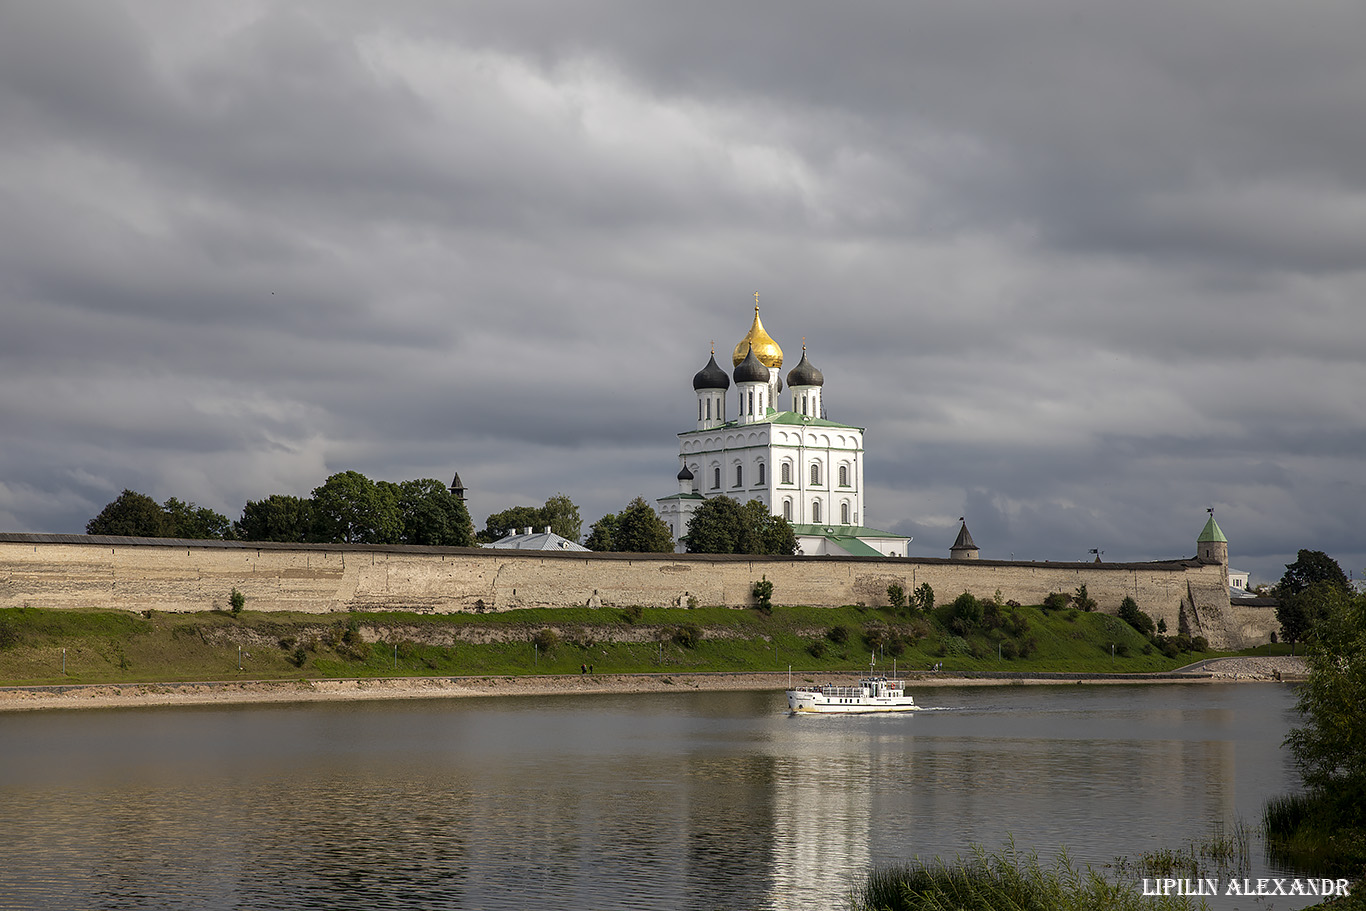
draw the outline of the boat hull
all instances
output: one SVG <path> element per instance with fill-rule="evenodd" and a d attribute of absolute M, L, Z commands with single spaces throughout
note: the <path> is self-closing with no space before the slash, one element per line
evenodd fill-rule
<path fill-rule="evenodd" d="M 871 704 L 861 705 L 857 704 L 849 705 L 810 703 L 789 699 L 789 709 L 794 714 L 857 714 L 890 713 L 918 711 L 920 707 L 913 704 Z"/>
<path fill-rule="evenodd" d="M 791 689 L 786 692 L 789 711 L 794 714 L 864 714 L 906 712 L 918 710 L 913 697 L 905 694 L 901 681 L 890 681 L 883 678 L 870 678 L 860 681 L 858 687 L 830 686 Z"/>

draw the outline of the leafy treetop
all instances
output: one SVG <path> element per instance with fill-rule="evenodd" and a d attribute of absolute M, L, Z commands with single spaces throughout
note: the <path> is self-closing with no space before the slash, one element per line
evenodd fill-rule
<path fill-rule="evenodd" d="M 183 502 L 173 496 L 161 507 L 149 496 L 126 489 L 85 525 L 87 534 L 95 534 L 196 539 L 229 539 L 233 537 L 232 527 L 226 517 L 211 509 Z"/>
<path fill-rule="evenodd" d="M 1360 709 L 1366 694 L 1366 595 L 1352 593 L 1344 588 L 1322 584 L 1315 587 L 1322 599 L 1321 610 L 1307 657 L 1310 673 L 1307 683 L 1300 690 L 1297 707 L 1306 725 L 1291 732 L 1286 741 L 1307 787 L 1352 810 L 1359 817 L 1361 807 L 1366 805 L 1366 713 Z"/>
<path fill-rule="evenodd" d="M 697 508 L 689 522 L 687 533 L 684 538 L 688 551 L 694 553 L 778 554 L 790 555 L 795 553 L 797 544 L 795 534 L 790 524 L 780 516 L 773 516 L 760 500 L 752 500 L 742 505 L 732 498 L 721 496 L 708 499 Z"/>
<path fill-rule="evenodd" d="M 549 498 L 542 507 L 516 506 L 487 517 L 485 527 L 477 536 L 479 543 L 491 543 L 527 527 L 531 527 L 539 531 L 548 525 L 554 533 L 571 541 L 579 542 L 582 524 L 578 508 L 566 495 L 559 493 Z"/>
<path fill-rule="evenodd" d="M 672 551 L 674 546 L 672 535 L 668 526 L 643 497 L 636 497 L 618 514 L 607 514 L 592 526 L 585 544 L 590 550 L 605 551 L 653 553 L 667 553 Z"/>
<path fill-rule="evenodd" d="M 1345 592 L 1350 589 L 1348 579 L 1338 563 L 1324 552 L 1302 549 L 1298 551 L 1296 562 L 1286 565 L 1286 570 L 1279 584 L 1278 595 L 1298 595 L 1317 583 L 1327 583 Z"/>

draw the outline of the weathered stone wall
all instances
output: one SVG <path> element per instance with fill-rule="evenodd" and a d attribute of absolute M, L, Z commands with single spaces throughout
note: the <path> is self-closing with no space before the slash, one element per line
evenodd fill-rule
<path fill-rule="evenodd" d="M 916 558 L 832 557 L 781 558 L 698 555 L 634 555 L 444 548 L 177 541 L 112 537 L 0 534 L 0 607 L 97 608 L 172 611 L 224 610 L 234 587 L 246 596 L 249 609 L 318 612 L 357 610 L 404 610 L 442 612 L 496 611 L 531 607 L 664 605 L 752 605 L 751 584 L 765 576 L 774 583 L 774 602 L 823 606 L 886 604 L 888 585 L 898 581 L 909 594 L 927 582 L 942 604 L 964 591 L 1037 604 L 1051 591 L 1071 592 L 1084 583 L 1101 610 L 1113 613 L 1127 594 L 1174 633 L 1184 628 L 1221 648 L 1266 641 L 1275 617 L 1230 606 L 1223 566 L 1190 559 L 1140 564 L 1052 563 Z"/>

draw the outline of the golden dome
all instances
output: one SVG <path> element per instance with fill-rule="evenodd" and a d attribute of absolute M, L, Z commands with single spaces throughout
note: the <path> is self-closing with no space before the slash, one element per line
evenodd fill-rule
<path fill-rule="evenodd" d="M 756 303 L 754 320 L 749 332 L 740 341 L 733 351 L 733 366 L 737 367 L 743 362 L 752 346 L 758 360 L 771 370 L 779 369 L 783 362 L 783 354 L 781 348 L 765 331 L 759 316 L 759 309 Z"/>

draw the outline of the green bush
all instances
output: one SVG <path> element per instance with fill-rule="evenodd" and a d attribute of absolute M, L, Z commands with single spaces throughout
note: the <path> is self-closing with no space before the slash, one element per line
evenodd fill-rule
<path fill-rule="evenodd" d="M 677 644 L 688 649 L 692 649 L 696 647 L 703 637 L 702 631 L 695 624 L 683 624 L 674 628 L 671 639 Z"/>
<path fill-rule="evenodd" d="M 1064 593 L 1058 592 L 1050 592 L 1045 598 L 1042 605 L 1045 610 L 1059 610 L 1066 607 L 1070 602 L 1070 597 Z"/>
<path fill-rule="evenodd" d="M 889 606 L 895 611 L 900 612 L 906 605 L 906 595 L 904 587 L 899 583 L 893 583 L 888 586 L 887 591 Z"/>
<path fill-rule="evenodd" d="M 1020 649 L 1016 642 L 1012 640 L 1004 640 L 999 647 L 1001 657 L 1007 660 L 1013 660 L 1019 656 Z"/>
<path fill-rule="evenodd" d="M 1151 616 L 1141 610 L 1134 599 L 1130 596 L 1125 596 L 1116 615 L 1141 634 L 1147 637 L 1154 635 L 1156 626 Z"/>
<path fill-rule="evenodd" d="M 826 641 L 823 639 L 815 639 L 807 645 L 807 652 L 817 659 L 824 657 L 826 650 Z"/>
<path fill-rule="evenodd" d="M 1080 584 L 1072 596 L 1072 603 L 1079 609 L 1083 611 L 1090 612 L 1095 610 L 1097 606 L 1095 599 L 1089 596 L 1086 584 Z"/>
<path fill-rule="evenodd" d="M 626 606 L 622 611 L 623 617 L 627 623 L 634 624 L 640 621 L 643 615 L 643 610 L 640 605 L 634 604 Z"/>
<path fill-rule="evenodd" d="M 752 592 L 757 602 L 757 606 L 760 611 L 765 614 L 771 613 L 771 600 L 774 586 L 772 582 L 767 579 L 765 574 L 760 581 L 753 582 Z"/>
<path fill-rule="evenodd" d="M 550 628 L 542 628 L 533 637 L 533 642 L 539 651 L 547 653 L 553 652 L 561 643 L 562 639 L 561 635 L 555 630 Z"/>
<path fill-rule="evenodd" d="M 229 598 L 231 612 L 234 616 L 239 615 L 245 604 L 246 599 L 242 592 L 235 588 L 232 588 Z"/>
<path fill-rule="evenodd" d="M 923 583 L 917 587 L 912 597 L 913 602 L 918 610 L 925 612 L 931 611 L 935 605 L 935 594 L 933 588 L 927 583 Z"/>
<path fill-rule="evenodd" d="M 965 591 L 955 599 L 952 605 L 953 616 L 962 621 L 963 625 L 968 628 L 981 626 L 984 616 L 984 608 L 982 602 L 970 593 Z"/>

